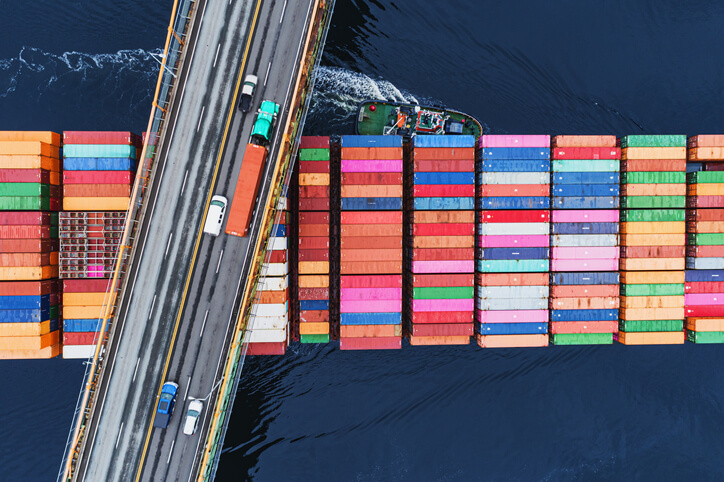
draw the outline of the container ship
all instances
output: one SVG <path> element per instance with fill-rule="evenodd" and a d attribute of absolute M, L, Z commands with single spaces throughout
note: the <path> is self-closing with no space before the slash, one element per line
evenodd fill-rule
<path fill-rule="evenodd" d="M 478 139 L 482 133 L 480 122 L 470 115 L 440 106 L 421 106 L 417 104 L 392 102 L 381 100 L 365 100 L 358 106 L 355 127 L 356 135 L 398 135 L 406 139 L 418 134 L 431 135 L 471 135 Z"/>

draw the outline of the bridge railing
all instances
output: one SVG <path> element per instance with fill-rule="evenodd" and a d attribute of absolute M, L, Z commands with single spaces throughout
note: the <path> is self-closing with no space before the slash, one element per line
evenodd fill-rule
<path fill-rule="evenodd" d="M 115 268 L 109 283 L 102 308 L 100 328 L 95 338 L 95 350 L 86 363 L 85 380 L 80 392 L 57 481 L 73 480 L 79 457 L 86 442 L 86 428 L 95 406 L 97 386 L 104 369 L 104 353 L 114 340 L 114 319 L 116 308 L 128 294 L 124 289 L 128 281 L 126 274 L 133 261 L 139 228 L 147 207 L 147 199 L 156 171 L 156 154 L 165 133 L 168 113 L 174 98 L 176 79 L 184 61 L 185 43 L 194 16 L 196 0 L 174 0 L 168 31 L 163 53 L 159 60 L 160 68 L 149 121 L 126 216 L 124 230 L 116 256 Z"/>
<path fill-rule="evenodd" d="M 256 243 L 254 258 L 249 272 L 233 338 L 225 366 L 218 397 L 214 407 L 209 434 L 204 447 L 198 477 L 199 481 L 214 480 L 223 443 L 239 382 L 247 347 L 246 329 L 250 318 L 254 313 L 256 291 L 259 281 L 264 277 L 263 268 L 264 264 L 269 262 L 270 254 L 267 249 L 273 225 L 280 218 L 279 199 L 287 190 L 297 152 L 299 142 L 309 106 L 314 85 L 314 76 L 319 64 L 334 6 L 334 0 L 316 0 L 305 42 L 305 48 L 297 76 L 295 92 L 290 105 L 290 113 L 282 139 L 282 143 L 272 179 L 272 188 L 266 201 L 264 213 Z"/>

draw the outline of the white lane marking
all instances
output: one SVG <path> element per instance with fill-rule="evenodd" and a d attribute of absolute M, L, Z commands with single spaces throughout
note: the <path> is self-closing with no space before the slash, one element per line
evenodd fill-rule
<path fill-rule="evenodd" d="M 184 395 L 184 400 L 188 399 L 187 398 L 188 393 L 190 385 L 191 378 L 190 374 L 188 377 L 188 381 L 186 385 L 186 389 Z"/>
<path fill-rule="evenodd" d="M 212 67 L 215 67 L 217 62 L 219 52 L 220 48 L 220 42 L 217 47 L 217 49 L 213 65 Z"/>
<path fill-rule="evenodd" d="M 267 68 L 265 77 L 264 84 L 262 85 L 266 86 L 270 70 L 271 65 L 271 61 L 270 61 Z"/>
<path fill-rule="evenodd" d="M 156 297 L 158 295 L 154 295 L 153 302 L 152 300 L 152 305 L 149 312 L 149 316 L 148 319 L 150 320 L 151 317 L 153 312 L 153 309 L 155 305 Z"/>
<path fill-rule="evenodd" d="M 185 189 L 185 185 L 187 180 L 188 173 L 188 170 L 186 170 L 185 176 L 183 181 L 182 190 L 181 188 L 181 193 L 182 195 Z"/>
<path fill-rule="evenodd" d="M 165 252 L 164 259 L 165 259 L 168 253 L 170 245 L 171 239 L 172 241 L 173 233 L 170 233 Z"/>
<path fill-rule="evenodd" d="M 166 463 L 169 464 L 172 453 L 174 448 L 175 440 L 173 440 L 172 443 Z"/>
<path fill-rule="evenodd" d="M 279 22 L 281 25 L 284 15 L 287 4 L 287 0 L 285 0 L 282 11 L 281 16 Z"/>
<path fill-rule="evenodd" d="M 222 250 L 220 254 L 220 256 L 217 265 L 216 270 L 217 275 L 220 267 L 220 265 L 223 255 L 224 251 Z"/>
<path fill-rule="evenodd" d="M 122 422 L 120 427 L 115 446 L 116 450 L 117 449 L 119 442 L 121 434 L 123 429 L 124 423 Z"/>
<path fill-rule="evenodd" d="M 133 377 L 132 382 L 135 382 L 136 377 L 138 368 L 139 366 L 140 360 L 140 356 L 137 361 L 136 366 L 135 368 Z"/>
<path fill-rule="evenodd" d="M 202 106 L 202 110 L 200 116 L 197 126 L 196 132 L 198 132 L 200 127 L 200 125 L 202 121 L 205 109 L 205 106 Z"/>
<path fill-rule="evenodd" d="M 209 312 L 209 310 L 206 310 L 205 316 L 203 321 L 199 337 L 201 338 L 203 334 L 205 326 Z"/>

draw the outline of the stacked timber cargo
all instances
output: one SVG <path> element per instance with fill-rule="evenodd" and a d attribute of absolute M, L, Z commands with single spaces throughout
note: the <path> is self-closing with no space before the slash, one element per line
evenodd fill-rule
<path fill-rule="evenodd" d="M 557 136 L 552 139 L 552 199 L 550 301 L 551 316 L 550 331 L 551 343 L 556 345 L 611 344 L 618 329 L 619 305 L 619 242 L 619 190 L 620 150 L 616 145 L 616 136 Z"/>
<path fill-rule="evenodd" d="M 686 282 L 685 286 L 686 324 L 687 340 L 696 343 L 724 343 L 724 135 L 700 135 L 688 139 L 688 160 L 698 172 L 692 172 L 687 175 L 688 192 Z"/>
<path fill-rule="evenodd" d="M 268 243 L 266 260 L 262 267 L 261 276 L 257 288 L 245 339 L 248 343 L 246 355 L 281 355 L 285 354 L 289 339 L 289 273 L 288 250 L 288 235 L 287 230 L 289 213 L 285 210 L 278 210 Z"/>
<path fill-rule="evenodd" d="M 477 343 L 483 347 L 548 346 L 548 305 L 549 288 L 548 284 L 550 233 L 550 137 L 546 135 L 524 136 L 482 136 L 479 141 L 478 190 L 481 209 L 478 213 L 478 248 L 476 289 Z"/>
<path fill-rule="evenodd" d="M 112 276 L 115 266 L 117 253 L 124 228 L 126 212 L 63 212 L 59 213 L 60 261 L 60 277 L 64 279 L 83 278 L 108 278 Z"/>
<path fill-rule="evenodd" d="M 299 339 L 301 343 L 328 343 L 330 338 L 330 173 L 330 141 L 328 137 L 302 137 L 300 142 L 298 166 L 299 173 L 298 206 L 298 232 L 297 297 L 299 301 Z"/>
<path fill-rule="evenodd" d="M 624 344 L 683 344 L 685 262 L 686 148 L 686 137 L 675 135 L 632 135 L 619 140 L 622 149 L 621 200 L 621 303 L 618 341 Z"/>
<path fill-rule="evenodd" d="M 340 350 L 364 349 L 401 349 L 402 275 L 402 138 L 398 136 L 343 136 L 341 140 L 341 205 L 340 228 Z"/>
<path fill-rule="evenodd" d="M 473 333 L 475 254 L 475 138 L 471 136 L 418 136 L 414 137 L 413 161 L 406 171 L 408 193 L 406 211 L 408 231 L 406 235 L 405 286 L 406 335 L 412 345 L 436 345 L 469 344 Z"/>
<path fill-rule="evenodd" d="M 109 279 L 103 278 L 101 279 L 66 279 L 62 280 L 63 298 L 63 344 L 62 353 L 64 359 L 83 359 L 88 358 L 94 354 L 98 333 L 101 327 L 101 317 L 109 283 Z"/>
<path fill-rule="evenodd" d="M 130 132 L 95 132 L 65 131 L 64 135 L 63 154 L 63 209 L 67 211 L 124 211 L 128 209 L 136 162 L 142 146 L 141 137 Z"/>

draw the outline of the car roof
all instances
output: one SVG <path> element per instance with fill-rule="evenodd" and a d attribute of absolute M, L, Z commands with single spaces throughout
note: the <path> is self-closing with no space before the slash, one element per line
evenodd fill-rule
<path fill-rule="evenodd" d="M 193 400 L 189 405 L 189 410 L 193 409 L 200 412 L 203 408 L 203 402 L 199 400 Z"/>
<path fill-rule="evenodd" d="M 258 80 L 257 76 L 252 74 L 248 74 L 245 78 L 245 82 L 252 82 L 255 84 L 256 84 Z"/>

